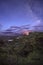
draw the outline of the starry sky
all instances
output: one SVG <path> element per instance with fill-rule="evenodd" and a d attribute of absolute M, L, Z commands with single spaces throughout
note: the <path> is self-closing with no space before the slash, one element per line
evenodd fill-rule
<path fill-rule="evenodd" d="M 33 28 L 31 26 L 38 25 L 42 24 L 41 25 L 43 24 L 43 0 L 0 0 L 0 29 L 5 30 L 11 27 L 12 26 L 20 26 L 29 24 L 30 25 L 30 30 L 31 29 Z"/>

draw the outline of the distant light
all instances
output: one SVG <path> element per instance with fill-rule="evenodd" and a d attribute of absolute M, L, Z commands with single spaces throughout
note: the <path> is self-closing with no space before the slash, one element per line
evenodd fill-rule
<path fill-rule="evenodd" d="M 30 35 L 28 34 L 33 31 L 27 30 L 26 30 L 24 31 L 23 32 L 24 35 Z"/>
<path fill-rule="evenodd" d="M 14 40 L 11 39 L 7 41 L 9 41 L 10 42 Z"/>

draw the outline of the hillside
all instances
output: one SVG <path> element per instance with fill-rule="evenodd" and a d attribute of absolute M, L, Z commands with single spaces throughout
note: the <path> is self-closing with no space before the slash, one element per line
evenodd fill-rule
<path fill-rule="evenodd" d="M 43 65 L 43 32 L 32 32 L 32 33 L 30 33 L 30 35 L 26 36 L 26 35 L 18 36 L 18 37 L 11 37 L 13 39 L 13 41 L 6 41 L 7 36 L 5 39 L 4 37 L 1 38 L 0 36 L 0 65 Z M 10 38 L 10 37 L 9 38 Z"/>

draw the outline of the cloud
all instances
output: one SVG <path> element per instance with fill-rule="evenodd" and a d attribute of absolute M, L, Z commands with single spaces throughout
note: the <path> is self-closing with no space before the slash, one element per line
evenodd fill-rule
<path fill-rule="evenodd" d="M 31 3 L 29 4 L 32 11 L 39 19 L 43 19 L 43 0 L 32 0 L 28 3 Z"/>
<path fill-rule="evenodd" d="M 38 31 L 43 32 L 43 22 L 41 20 L 37 20 L 36 22 L 32 27 L 34 31 Z"/>
<path fill-rule="evenodd" d="M 0 32 L 2 29 L 3 25 L 1 23 L 0 26 Z"/>
<path fill-rule="evenodd" d="M 10 26 L 9 28 L 4 31 L 9 33 L 10 32 L 19 33 L 17 31 L 21 28 L 17 26 Z"/>
<path fill-rule="evenodd" d="M 40 20 L 36 20 L 33 24 L 33 26 L 35 26 L 39 25 L 41 21 Z"/>

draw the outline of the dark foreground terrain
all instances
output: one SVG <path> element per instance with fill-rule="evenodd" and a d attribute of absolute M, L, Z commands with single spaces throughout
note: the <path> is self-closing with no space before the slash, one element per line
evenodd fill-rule
<path fill-rule="evenodd" d="M 43 33 L 41 32 L 36 32 L 38 33 L 34 32 L 32 33 L 29 34 L 31 35 L 25 36 L 26 35 L 15 37 L 10 37 L 12 38 L 8 37 L 0 37 L 0 65 L 43 65 Z M 13 41 L 9 41 L 9 39 L 13 39 Z"/>

